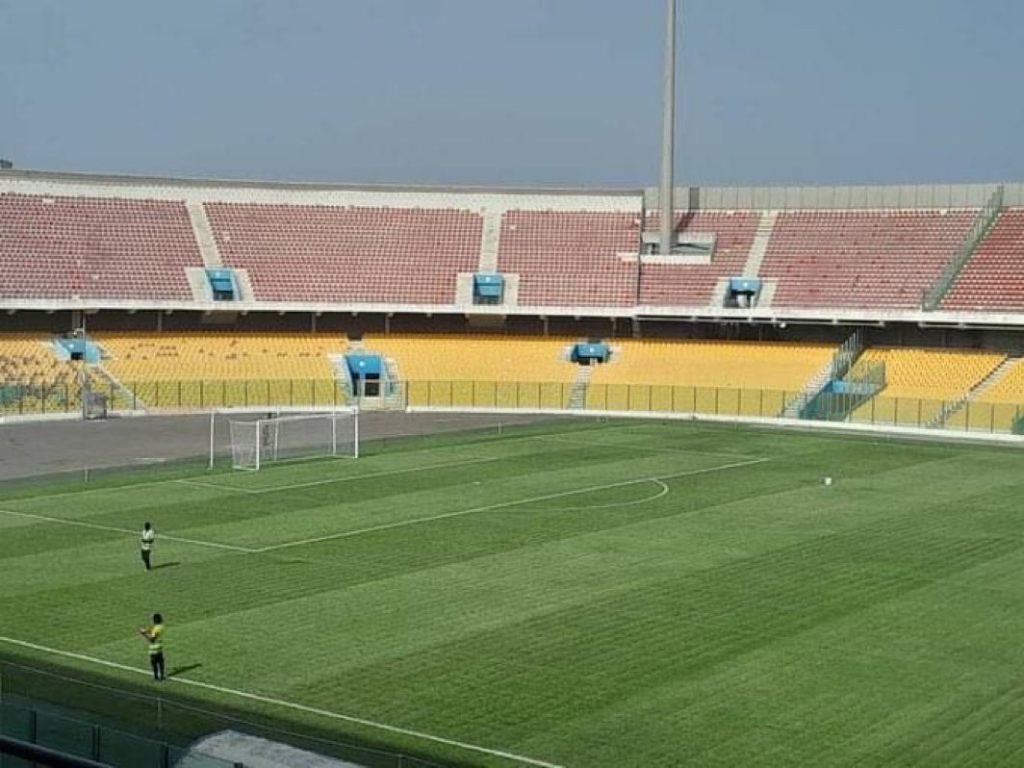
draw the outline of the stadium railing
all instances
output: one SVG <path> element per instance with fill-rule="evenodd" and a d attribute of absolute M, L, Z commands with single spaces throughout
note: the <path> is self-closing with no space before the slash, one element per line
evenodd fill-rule
<path fill-rule="evenodd" d="M 73 768 L 96 765 L 131 768 L 137 766 L 196 768 L 239 768 L 237 764 L 206 755 L 200 755 L 187 749 L 94 723 L 23 704 L 5 702 L 0 702 L 0 735 L 13 741 L 7 745 L 0 745 L 0 753 L 27 760 L 24 764 L 61 765 Z"/>
<path fill-rule="evenodd" d="M 136 685 L 120 679 L 64 669 L 48 663 L 0 658 L 0 735 L 119 768 L 155 767 L 160 768 L 235 768 L 241 764 L 203 754 L 187 746 L 202 737 L 224 730 L 240 731 L 371 768 L 444 768 L 461 763 L 437 761 L 376 742 L 363 742 L 329 730 L 262 713 L 239 711 L 172 691 Z M 0 750 L 0 767 L 27 765 L 31 763 L 3 757 Z"/>
<path fill-rule="evenodd" d="M 786 404 L 799 392 L 769 389 L 675 385 L 620 384 L 587 384 L 581 393 L 580 385 L 572 382 L 462 381 L 443 380 L 403 382 L 397 386 L 396 396 L 385 398 L 356 398 L 335 380 L 294 380 L 208 381 L 169 381 L 126 383 L 108 392 L 109 408 L 114 411 L 207 411 L 220 408 L 291 408 L 328 409 L 356 405 L 375 407 L 504 408 L 508 409 L 658 412 L 739 417 L 775 418 L 781 416 Z M 939 398 L 890 397 L 883 394 L 873 397 L 843 419 L 851 423 L 932 428 L 935 415 L 951 403 Z M 941 429 L 952 432 L 1011 433 L 1023 423 L 1024 404 L 967 402 Z M 0 403 L 0 416 L 79 412 L 77 392 L 62 392 L 43 399 L 32 393 L 22 396 L 12 389 Z"/>

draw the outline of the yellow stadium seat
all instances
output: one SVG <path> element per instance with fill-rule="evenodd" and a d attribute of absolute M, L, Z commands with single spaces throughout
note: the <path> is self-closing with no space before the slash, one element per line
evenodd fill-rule
<path fill-rule="evenodd" d="M 620 410 L 673 410 L 738 415 L 777 416 L 783 408 L 786 396 L 798 393 L 812 377 L 827 364 L 835 350 L 834 345 L 822 344 L 687 340 L 627 340 L 613 340 L 611 361 L 594 367 L 586 402 L 589 408 Z"/>
<path fill-rule="evenodd" d="M 998 353 L 970 350 L 906 348 L 869 348 L 859 360 L 866 362 L 881 361 L 885 363 L 886 386 L 880 393 L 854 411 L 851 417 L 851 421 L 912 426 L 926 426 L 937 417 L 944 403 L 958 400 L 998 365 L 1005 357 Z"/>

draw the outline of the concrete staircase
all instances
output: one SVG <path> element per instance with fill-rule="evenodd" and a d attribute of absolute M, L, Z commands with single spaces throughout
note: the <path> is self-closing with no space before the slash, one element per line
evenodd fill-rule
<path fill-rule="evenodd" d="M 205 266 L 209 268 L 223 267 L 223 262 L 208 218 L 202 202 L 188 202 L 186 207 L 192 226 L 194 236 L 198 246 Z"/>
<path fill-rule="evenodd" d="M 90 376 L 103 382 L 104 386 L 99 390 L 110 394 L 110 400 L 108 407 L 112 410 L 146 410 L 148 407 L 146 403 L 134 393 L 126 387 L 108 370 L 100 363 L 88 365 Z M 97 387 L 93 386 L 94 392 Z"/>
<path fill-rule="evenodd" d="M 787 400 L 780 415 L 785 418 L 799 419 L 808 405 L 826 386 L 832 379 L 839 379 L 847 374 L 863 350 L 863 333 L 857 330 L 840 346 L 829 360 L 807 381 L 799 393 Z"/>
<path fill-rule="evenodd" d="M 587 392 L 592 376 L 593 365 L 578 365 L 574 380 L 570 389 L 568 400 L 568 408 L 580 410 L 585 409 Z"/>
<path fill-rule="evenodd" d="M 962 410 L 968 403 L 998 381 L 1024 357 L 1020 355 L 1006 357 L 991 371 L 957 399 L 943 404 L 939 411 L 926 425 L 931 428 L 943 428 L 950 417 Z"/>
<path fill-rule="evenodd" d="M 779 213 L 776 209 L 762 212 L 761 218 L 755 231 L 755 235 L 742 273 L 742 277 L 758 277 Z"/>
<path fill-rule="evenodd" d="M 483 210 L 483 231 L 477 271 L 485 273 L 498 272 L 498 256 L 501 226 L 501 222 L 503 211 L 499 210 Z"/>

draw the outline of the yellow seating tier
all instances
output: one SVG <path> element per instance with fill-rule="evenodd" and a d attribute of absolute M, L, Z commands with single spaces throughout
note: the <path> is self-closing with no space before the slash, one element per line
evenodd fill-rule
<path fill-rule="evenodd" d="M 820 344 L 670 340 L 623 340 L 613 342 L 613 355 L 610 363 L 595 366 L 591 380 L 593 384 L 641 384 L 799 391 L 815 373 L 827 364 L 835 350 L 834 345 Z"/>
<path fill-rule="evenodd" d="M 59 411 L 77 407 L 79 400 L 79 366 L 67 360 L 59 360 L 51 347 L 52 335 L 35 333 L 5 333 L 0 336 L 0 387 L 4 388 L 0 395 L 0 412 L 44 412 Z"/>
<path fill-rule="evenodd" d="M 946 400 L 954 400 L 962 396 L 997 366 L 1005 356 L 999 353 L 969 350 L 906 348 L 869 348 L 861 357 L 862 362 L 884 361 L 886 369 L 886 388 L 880 393 L 887 397 L 907 397 Z"/>
<path fill-rule="evenodd" d="M 989 403 L 1006 403 L 1016 405 L 1024 405 L 1024 360 L 1018 360 L 997 380 L 978 394 L 974 401 Z"/>
<path fill-rule="evenodd" d="M 234 332 L 150 333 L 99 333 L 94 338 L 104 350 L 103 366 L 122 382 L 185 381 L 294 380 L 332 380 L 336 374 L 327 355 L 343 353 L 349 344 L 341 334 L 258 333 Z"/>
<path fill-rule="evenodd" d="M 77 367 L 66 360 L 58 360 L 50 344 L 52 336 L 42 334 L 19 333 L 0 335 L 0 384 L 20 384 L 30 386 L 51 386 L 57 384 L 72 383 L 77 380 Z"/>
<path fill-rule="evenodd" d="M 549 337 L 516 337 L 500 335 L 483 335 L 461 336 L 437 334 L 408 334 L 410 335 L 366 336 L 363 341 L 367 350 L 379 353 L 397 363 L 399 378 L 408 381 L 555 382 L 571 383 L 577 368 L 565 359 L 564 350 L 576 339 Z"/>
<path fill-rule="evenodd" d="M 857 422 L 889 423 L 912 426 L 927 426 L 939 415 L 944 403 L 957 401 L 998 365 L 1004 358 L 1003 354 L 973 350 L 906 348 L 870 348 L 860 357 L 863 362 L 881 361 L 885 363 L 886 386 L 877 396 L 854 411 L 850 420 Z M 956 426 L 954 417 L 949 426 Z"/>
<path fill-rule="evenodd" d="M 1024 414 L 1024 361 L 1016 361 L 995 381 L 981 391 L 945 422 L 947 428 L 977 431 L 1010 431 L 1018 417 Z"/>

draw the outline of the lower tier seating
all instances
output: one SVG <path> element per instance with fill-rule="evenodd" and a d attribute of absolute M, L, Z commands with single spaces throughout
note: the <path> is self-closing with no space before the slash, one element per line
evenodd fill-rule
<path fill-rule="evenodd" d="M 93 338 L 103 349 L 105 367 L 122 382 L 180 381 L 332 379 L 335 372 L 327 355 L 343 353 L 347 345 L 346 338 L 337 334 L 197 332 L 148 334 L 126 333 L 100 333 Z"/>
<path fill-rule="evenodd" d="M 836 347 L 826 344 L 672 340 L 615 340 L 611 362 L 595 366 L 587 396 L 588 407 L 635 410 L 646 410 L 652 408 L 733 414 L 776 416 L 783 410 L 787 396 L 797 393 L 830 359 Z"/>
<path fill-rule="evenodd" d="M 0 334 L 0 412 L 18 412 L 59 411 L 77 407 L 78 395 L 79 365 L 66 360 L 59 359 L 52 348 L 52 335 L 37 333 Z"/>
<path fill-rule="evenodd" d="M 886 386 L 880 393 L 854 411 L 851 417 L 851 421 L 918 426 L 926 426 L 938 415 L 944 403 L 957 401 L 1004 360 L 1004 355 L 996 352 L 950 349 L 896 348 L 870 348 L 859 358 L 863 362 L 881 361 L 885 363 Z"/>
<path fill-rule="evenodd" d="M 521 407 L 568 408 L 571 383 L 578 367 L 567 360 L 564 352 L 574 339 L 553 337 L 513 337 L 502 335 L 459 336 L 438 334 L 367 336 L 362 342 L 367 350 L 378 352 L 394 361 L 397 376 L 408 383 L 407 397 L 410 405 Z"/>

